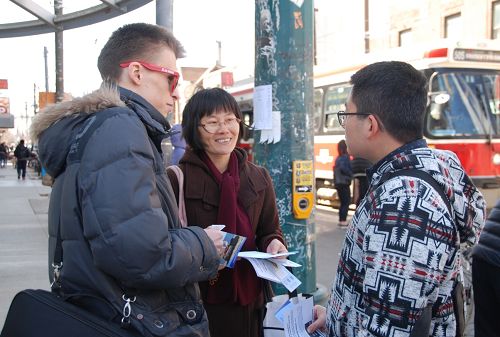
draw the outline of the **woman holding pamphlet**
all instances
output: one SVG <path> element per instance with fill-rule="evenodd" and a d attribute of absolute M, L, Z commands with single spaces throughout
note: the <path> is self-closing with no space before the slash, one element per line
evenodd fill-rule
<path fill-rule="evenodd" d="M 242 247 L 243 251 L 261 251 L 273 254 L 287 252 L 279 223 L 275 194 L 272 182 L 267 170 L 248 161 L 246 152 L 236 146 L 242 131 L 241 113 L 235 99 L 227 92 L 219 88 L 200 90 L 189 100 L 183 112 L 183 136 L 189 146 L 179 163 L 184 179 L 183 188 L 185 205 L 188 224 L 195 224 L 204 228 L 216 224 L 225 225 L 223 231 L 246 238 Z M 225 268 L 219 271 L 216 278 L 200 284 L 204 304 L 209 318 L 211 337 L 256 337 L 260 335 L 262 314 L 264 307 L 262 279 L 257 277 L 251 264 L 246 259 L 238 259 L 232 268 Z M 169 170 L 169 177 L 175 192 L 179 196 L 179 186 L 176 174 Z"/>

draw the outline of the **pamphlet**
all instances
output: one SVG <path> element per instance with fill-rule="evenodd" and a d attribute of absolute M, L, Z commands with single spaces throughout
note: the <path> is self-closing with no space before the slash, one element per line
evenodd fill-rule
<path fill-rule="evenodd" d="M 275 257 L 286 256 L 296 254 L 296 252 L 291 252 L 276 254 L 272 254 L 254 251 L 247 251 L 238 253 L 238 256 L 247 259 L 252 265 L 258 277 L 266 279 L 274 282 L 283 284 L 290 292 L 294 291 L 302 282 L 290 272 L 286 267 L 299 267 L 300 265 L 292 261 L 285 259 L 279 259 Z"/>
<path fill-rule="evenodd" d="M 307 327 L 312 323 L 313 317 L 313 297 L 306 298 L 300 297 L 298 298 L 293 298 L 285 302 L 276 312 L 275 316 L 283 325 L 286 337 L 326 337 L 325 333 L 319 330 L 317 330 L 310 334 L 307 331 Z"/>
<path fill-rule="evenodd" d="M 221 231 L 224 235 L 223 239 L 224 251 L 220 259 L 220 265 L 222 265 L 229 268 L 233 268 L 238 256 L 238 254 L 241 250 L 245 241 L 246 241 L 246 237 L 234 234 Z"/>

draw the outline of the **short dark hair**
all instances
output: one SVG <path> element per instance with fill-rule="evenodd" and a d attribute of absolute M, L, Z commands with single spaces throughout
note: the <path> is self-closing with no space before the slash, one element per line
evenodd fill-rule
<path fill-rule="evenodd" d="M 233 112 L 236 117 L 242 120 L 242 115 L 238 105 L 234 97 L 226 91 L 220 88 L 212 88 L 208 89 L 203 89 L 194 94 L 187 103 L 183 111 L 182 128 L 183 132 L 183 136 L 189 146 L 196 151 L 200 151 L 204 149 L 203 144 L 200 139 L 199 130 L 200 121 L 204 116 L 208 116 L 219 111 L 224 111 Z M 240 121 L 240 129 L 238 142 L 241 137 L 243 132 L 243 123 Z"/>
<path fill-rule="evenodd" d="M 346 155 L 348 154 L 346 141 L 342 139 L 343 140 L 340 140 L 337 146 L 337 150 L 339 155 Z"/>
<path fill-rule="evenodd" d="M 101 76 L 104 81 L 117 82 L 121 72 L 120 63 L 133 60 L 150 61 L 151 56 L 157 51 L 158 47 L 165 46 L 170 48 L 178 59 L 184 56 L 184 49 L 181 43 L 174 37 L 172 33 L 163 27 L 155 25 L 143 23 L 135 23 L 125 25 L 113 32 L 110 38 L 102 49 L 98 59 L 98 66 Z"/>
<path fill-rule="evenodd" d="M 424 75 L 408 63 L 396 61 L 374 63 L 363 68 L 354 74 L 350 79 L 353 86 L 351 96 L 352 102 L 356 105 L 358 112 L 369 113 L 377 116 L 389 134 L 401 142 L 406 143 L 423 137 L 423 124 L 427 102 L 427 81 Z"/>

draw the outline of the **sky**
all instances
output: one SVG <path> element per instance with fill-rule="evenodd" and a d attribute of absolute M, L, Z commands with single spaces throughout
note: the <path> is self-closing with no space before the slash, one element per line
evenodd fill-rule
<path fill-rule="evenodd" d="M 243 72 L 253 75 L 254 49 L 254 0 L 173 0 L 174 8 L 173 30 L 174 34 L 184 46 L 187 52 L 187 57 L 178 61 L 178 66 L 208 67 L 214 65 L 218 57 L 217 40 L 222 42 L 221 62 L 225 66 L 237 66 Z M 55 66 L 54 33 L 34 36 L 0 39 L 0 79 L 8 79 L 11 114 L 16 117 L 16 126 L 22 127 L 24 121 L 18 117 L 25 115 L 25 108 L 27 103 L 28 116 L 33 115 L 34 85 L 38 96 L 38 91 L 45 91 L 44 45 L 48 48 L 48 65 L 49 91 L 55 91 Z M 154 1 L 136 10 L 113 19 L 89 26 L 64 31 L 64 89 L 74 96 L 80 96 L 98 88 L 101 81 L 96 65 L 99 52 L 113 31 L 125 24 L 136 22 L 156 23 L 156 6 Z M 35 19 L 31 15 L 10 2 L 8 6 L 3 3 L 0 23 L 14 22 Z M 39 5 L 52 12 L 52 0 L 35 0 Z M 63 0 L 69 5 L 65 8 L 64 13 L 75 11 L 71 7 L 77 0 Z M 101 1 L 89 0 L 78 0 L 79 5 L 87 3 L 92 6 Z"/>

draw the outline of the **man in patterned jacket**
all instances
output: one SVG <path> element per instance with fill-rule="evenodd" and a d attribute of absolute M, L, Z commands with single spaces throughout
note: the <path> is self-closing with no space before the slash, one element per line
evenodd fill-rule
<path fill-rule="evenodd" d="M 394 61 L 375 63 L 365 67 L 351 77 L 352 89 L 344 111 L 338 113 L 339 122 L 346 129 L 346 140 L 350 154 L 368 159 L 374 166 L 367 172 L 371 187 L 357 209 L 347 233 L 327 308 L 316 306 L 316 319 L 308 330 L 326 329 L 328 336 L 410 336 L 423 313 L 432 311 L 428 336 L 455 336 L 456 324 L 453 309 L 452 291 L 459 267 L 458 255 L 460 242 L 475 243 L 485 219 L 485 201 L 464 171 L 456 155 L 452 152 L 429 149 L 423 137 L 423 122 L 427 99 L 427 82 L 424 76 L 409 64 Z M 401 170 L 425 172 L 420 177 L 407 175 Z M 438 193 L 436 186 L 440 187 L 444 193 Z M 445 194 L 449 203 L 440 196 Z M 429 183 L 433 178 L 438 184 Z"/>

